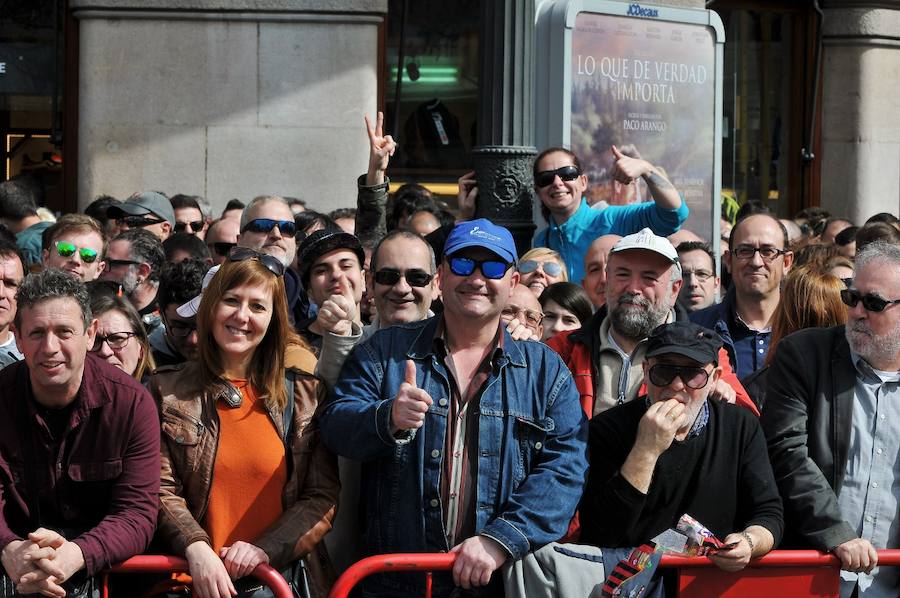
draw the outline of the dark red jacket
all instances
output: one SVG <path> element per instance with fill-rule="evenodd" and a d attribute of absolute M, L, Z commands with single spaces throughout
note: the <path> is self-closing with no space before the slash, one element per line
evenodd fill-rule
<path fill-rule="evenodd" d="M 85 358 L 83 379 L 67 426 L 55 453 L 44 421 L 35 409 L 26 362 L 14 363 L 0 372 L 0 532 L 0 547 L 24 537 L 39 526 L 34 514 L 35 497 L 28 493 L 29 479 L 46 495 L 42 505 L 53 504 L 46 516 L 55 519 L 45 526 L 71 530 L 68 539 L 75 542 L 83 552 L 88 575 L 145 550 L 154 532 L 159 505 L 158 498 L 160 474 L 160 427 L 156 406 L 145 388 L 118 369 L 89 354 Z M 32 464 L 36 471 L 29 474 L 28 464 Z"/>

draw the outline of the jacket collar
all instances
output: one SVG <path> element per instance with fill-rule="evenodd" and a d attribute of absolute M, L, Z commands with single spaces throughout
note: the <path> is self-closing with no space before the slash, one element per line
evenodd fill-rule
<path fill-rule="evenodd" d="M 832 429 L 832 437 L 831 441 L 834 448 L 834 470 L 833 474 L 835 490 L 838 491 L 842 485 L 849 453 L 849 442 L 852 426 L 852 410 L 855 399 L 856 370 L 852 361 L 850 347 L 846 339 L 844 326 L 839 326 L 831 329 L 834 335 L 832 347 L 831 368 L 831 387 L 834 397 L 831 407 L 834 425 Z"/>
<path fill-rule="evenodd" d="M 425 320 L 424 324 L 416 323 L 419 329 L 406 356 L 408 359 L 421 360 L 434 356 L 434 346 L 433 339 L 438 326 L 442 318 L 442 314 Z M 501 355 L 498 361 L 502 364 L 504 361 L 516 366 L 526 367 L 526 361 L 525 356 L 518 342 L 512 339 L 505 327 L 501 326 L 503 337 Z"/>

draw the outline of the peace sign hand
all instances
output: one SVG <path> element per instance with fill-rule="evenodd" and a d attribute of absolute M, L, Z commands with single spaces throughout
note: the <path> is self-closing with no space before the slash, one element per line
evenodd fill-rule
<path fill-rule="evenodd" d="M 383 135 L 383 113 L 379 111 L 377 115 L 376 126 L 373 128 L 368 116 L 364 115 L 369 142 L 369 163 L 366 181 L 369 186 L 380 184 L 384 182 L 384 174 L 388 166 L 390 157 L 394 154 L 397 148 L 397 144 L 390 135 Z"/>

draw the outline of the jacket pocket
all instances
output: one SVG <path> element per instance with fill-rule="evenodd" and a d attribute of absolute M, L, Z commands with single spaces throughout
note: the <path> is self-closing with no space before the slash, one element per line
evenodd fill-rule
<path fill-rule="evenodd" d="M 518 440 L 519 456 L 518 463 L 519 467 L 515 473 L 515 482 L 516 486 L 524 480 L 531 471 L 532 463 L 542 450 L 548 434 L 554 430 L 556 424 L 551 418 L 531 419 L 526 417 L 516 416 L 516 435 Z"/>
<path fill-rule="evenodd" d="M 196 470 L 198 463 L 198 446 L 207 429 L 202 422 L 195 418 L 183 413 L 171 412 L 163 412 L 161 420 L 161 429 L 169 448 L 169 454 L 173 461 L 179 465 L 184 464 L 191 471 Z"/>
<path fill-rule="evenodd" d="M 105 482 L 116 479 L 121 475 L 123 467 L 121 458 L 114 460 L 95 462 L 84 462 L 70 463 L 67 469 L 70 479 L 76 482 Z"/>

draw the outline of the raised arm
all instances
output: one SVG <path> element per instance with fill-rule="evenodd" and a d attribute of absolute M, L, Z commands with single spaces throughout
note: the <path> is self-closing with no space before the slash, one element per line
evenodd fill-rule
<path fill-rule="evenodd" d="M 669 209 L 675 209 L 681 206 L 682 200 L 677 190 L 660 169 L 649 162 L 640 158 L 632 157 L 623 154 L 614 144 L 611 149 L 616 159 L 613 167 L 612 176 L 618 182 L 626 185 L 637 181 L 640 177 L 646 182 L 654 201 L 660 208 Z"/>
<path fill-rule="evenodd" d="M 390 158 L 396 150 L 397 145 L 390 135 L 383 135 L 383 113 L 378 112 L 374 128 L 367 115 L 364 116 L 369 144 L 369 160 L 367 173 L 357 180 L 358 189 L 356 227 L 357 236 L 363 239 L 380 238 L 386 234 L 386 210 L 389 182 L 385 174 Z"/>

